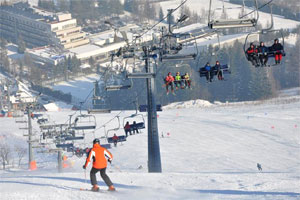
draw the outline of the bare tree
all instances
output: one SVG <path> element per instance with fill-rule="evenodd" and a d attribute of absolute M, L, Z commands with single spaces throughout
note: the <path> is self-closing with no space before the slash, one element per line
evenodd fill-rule
<path fill-rule="evenodd" d="M 8 165 L 10 160 L 10 156 L 11 150 L 9 146 L 5 143 L 0 143 L 0 157 L 2 162 L 3 168 L 4 170 L 6 166 L 7 165 Z"/>
<path fill-rule="evenodd" d="M 27 149 L 23 147 L 17 146 L 15 146 L 15 152 L 17 153 L 18 159 L 18 167 L 20 167 L 22 159 L 23 159 L 27 152 Z"/>

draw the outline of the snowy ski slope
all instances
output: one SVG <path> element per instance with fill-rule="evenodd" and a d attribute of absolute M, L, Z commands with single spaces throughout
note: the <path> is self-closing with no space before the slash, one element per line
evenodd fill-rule
<path fill-rule="evenodd" d="M 180 103 L 169 105 L 164 111 L 159 113 L 158 121 L 159 127 L 162 165 L 163 173 L 159 174 L 148 174 L 147 169 L 147 134 L 146 129 L 140 134 L 129 136 L 127 141 L 110 150 L 114 156 L 113 165 L 108 166 L 108 173 L 119 192 L 113 193 L 96 193 L 85 191 L 79 191 L 79 188 L 90 188 L 88 172 L 86 180 L 82 166 L 85 158 L 68 157 L 73 167 L 64 169 L 64 173 L 56 173 L 56 154 L 35 154 L 38 167 L 38 171 L 27 171 L 25 161 L 22 169 L 13 168 L 7 171 L 0 170 L 0 189 L 1 199 L 19 200 L 24 199 L 63 199 L 67 200 L 100 198 L 105 199 L 197 199 L 276 200 L 295 200 L 300 198 L 300 114 L 300 96 L 294 96 L 264 102 L 244 103 L 213 104 L 200 100 L 192 102 Z M 10 118 L 0 118 L 1 130 L 1 140 L 8 140 L 10 144 L 26 145 L 25 139 L 22 135 L 23 131 L 19 130 L 15 120 Z M 57 123 L 64 123 L 74 111 L 63 109 L 59 112 L 47 112 L 48 116 Z M 119 112 L 114 112 L 110 114 L 97 115 L 97 126 L 96 137 L 102 136 L 105 132 L 100 127 Z M 106 130 L 117 126 L 118 121 L 114 120 L 106 126 Z M 123 118 L 133 113 L 133 111 L 127 111 L 120 114 L 122 123 Z M 257 172 L 256 163 L 262 164 L 263 172 Z M 90 146 L 94 136 L 91 133 L 86 145 Z M 106 188 L 98 175 L 99 183 L 102 189 Z M 33 122 L 34 130 L 38 130 L 37 123 Z M 120 135 L 124 132 L 120 130 L 116 133 Z M 178 104 L 183 106 L 179 109 Z"/>

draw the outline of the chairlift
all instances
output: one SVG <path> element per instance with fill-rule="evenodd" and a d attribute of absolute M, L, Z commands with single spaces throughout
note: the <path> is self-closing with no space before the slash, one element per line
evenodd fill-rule
<path fill-rule="evenodd" d="M 126 72 L 124 72 L 126 71 L 122 72 L 123 80 L 122 79 L 123 83 L 124 84 L 112 85 L 106 85 L 105 90 L 107 91 L 111 91 L 122 90 L 131 89 L 131 88 L 133 84 L 132 79 L 129 80 L 126 76 Z"/>
<path fill-rule="evenodd" d="M 98 81 L 95 81 L 94 85 L 94 89 L 92 101 L 93 108 L 92 109 L 88 109 L 88 114 L 98 114 L 109 113 L 112 111 L 106 107 L 108 107 L 105 101 L 105 97 L 101 96 L 100 97 L 100 93 L 98 85 Z"/>
<path fill-rule="evenodd" d="M 119 130 L 120 130 L 120 121 L 119 116 L 116 116 L 116 117 L 118 121 L 118 126 L 115 128 L 109 129 L 106 131 L 106 135 L 107 141 L 109 144 L 112 143 L 114 143 L 113 136 L 111 136 L 109 137 L 110 132 L 116 133 L 115 132 Z M 123 135 L 117 135 L 118 137 L 118 142 L 122 142 L 126 141 L 126 137 L 125 134 Z"/>
<path fill-rule="evenodd" d="M 220 66 L 219 70 L 212 66 L 212 67 L 211 71 L 207 71 L 204 66 L 199 69 L 199 73 L 200 77 L 207 77 L 208 80 L 212 80 L 213 77 L 217 77 L 219 81 L 220 80 L 224 80 L 224 74 L 231 74 L 230 65 L 226 64 Z M 222 77 L 220 78 L 219 79 L 219 74 L 222 74 Z"/>
<path fill-rule="evenodd" d="M 162 35 L 160 43 L 160 49 L 159 54 L 160 58 L 158 59 L 162 62 L 167 61 L 176 61 L 181 60 L 179 61 L 186 60 L 193 60 L 196 58 L 197 54 L 193 53 L 189 54 L 183 54 L 179 52 L 183 49 L 184 43 L 183 44 L 182 40 L 180 44 L 178 39 L 182 37 L 186 37 L 190 36 L 190 34 L 174 33 L 172 32 L 172 28 L 178 24 L 184 22 L 187 18 L 188 20 L 188 16 L 184 15 L 179 19 L 175 25 L 171 26 L 171 18 L 173 10 L 169 8 L 168 13 L 168 22 L 169 26 L 167 32 L 163 27 L 162 30 Z"/>
<path fill-rule="evenodd" d="M 252 62 L 252 64 L 257 63 L 256 67 L 261 66 L 265 66 L 260 64 L 259 60 L 261 56 L 266 55 L 267 57 L 268 58 L 275 57 L 275 54 L 278 53 L 282 55 L 284 57 L 286 54 L 284 50 L 285 45 L 284 34 L 283 36 L 283 31 L 282 29 L 278 30 L 279 29 L 273 29 L 274 25 L 273 15 L 272 12 L 272 8 L 270 4 L 271 25 L 268 28 L 260 30 L 261 31 L 252 32 L 250 33 L 246 36 L 243 48 L 244 50 L 245 56 L 248 61 L 255 60 L 255 62 Z M 268 49 L 269 50 L 265 53 L 259 52 L 253 54 L 253 58 L 249 57 L 248 53 L 247 52 L 247 46 L 248 48 L 252 42 L 256 50 L 258 51 L 258 47 L 257 49 L 255 46 L 257 46 L 259 42 L 257 39 L 260 40 L 261 38 L 261 36 L 270 34 L 274 33 L 279 33 L 280 35 L 281 41 L 279 41 L 282 46 L 282 50 L 276 50 L 276 51 L 271 48 L 271 46 L 268 47 L 266 46 Z M 252 36 L 256 36 L 254 35 L 259 36 L 254 39 L 251 39 Z M 279 64 L 277 63 L 273 64 L 271 65 L 273 66 Z M 265 43 L 269 41 L 260 41 Z M 270 65 L 264 65 L 267 66 L 272 66 Z M 277 40 L 277 35 L 276 38 Z"/>
<path fill-rule="evenodd" d="M 72 123 L 72 115 L 70 118 L 71 128 L 73 128 L 75 130 L 83 130 L 81 131 L 88 130 L 95 130 L 96 128 L 96 119 L 94 115 L 86 114 L 81 114 L 77 116 L 76 116 L 74 121 Z"/>
<path fill-rule="evenodd" d="M 106 136 L 107 139 L 110 132 L 115 132 L 119 130 L 121 125 L 120 126 L 120 121 L 119 116 L 116 116 L 116 117 L 118 121 L 118 126 L 114 128 L 108 129 L 105 134 Z"/>
<path fill-rule="evenodd" d="M 143 114 L 138 114 L 136 110 L 136 113 L 133 114 L 129 116 L 123 118 L 123 127 L 125 127 L 126 123 L 129 122 L 130 127 L 131 130 L 129 131 L 133 132 L 134 130 L 138 130 L 146 128 L 145 127 L 145 120 L 143 116 Z M 133 122 L 131 124 L 130 121 L 131 121 Z M 131 120 L 130 120 L 128 119 L 133 119 Z"/>
<path fill-rule="evenodd" d="M 251 27 L 255 27 L 257 24 L 259 16 L 257 0 L 253 0 L 254 2 L 256 13 L 256 17 L 247 19 L 248 18 L 230 19 L 211 19 L 212 7 L 211 9 L 212 0 L 210 0 L 209 8 L 208 21 L 208 27 L 212 29 L 219 29 L 234 28 Z M 225 9 L 224 5 L 223 8 L 224 9 Z"/>

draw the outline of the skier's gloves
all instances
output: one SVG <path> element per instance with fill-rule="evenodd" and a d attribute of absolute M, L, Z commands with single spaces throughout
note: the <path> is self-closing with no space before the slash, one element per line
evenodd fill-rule
<path fill-rule="evenodd" d="M 112 161 L 109 159 L 108 158 L 108 162 L 111 164 Z"/>
<path fill-rule="evenodd" d="M 83 165 L 83 169 L 86 169 L 85 165 Z"/>

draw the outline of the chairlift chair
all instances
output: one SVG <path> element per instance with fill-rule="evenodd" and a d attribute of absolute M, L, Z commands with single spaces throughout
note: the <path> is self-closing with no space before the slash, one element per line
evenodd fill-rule
<path fill-rule="evenodd" d="M 211 10 L 212 12 L 211 4 L 212 0 L 210 0 L 209 8 L 208 21 L 208 27 L 212 29 L 219 29 L 234 28 L 251 27 L 255 27 L 257 24 L 259 16 L 257 0 L 254 0 L 254 2 L 256 10 L 256 18 L 252 18 L 248 19 L 244 18 L 234 19 L 211 19 Z M 225 9 L 224 7 L 223 9 Z"/>
<path fill-rule="evenodd" d="M 172 8 L 171 10 L 168 10 L 168 21 L 169 27 L 166 33 L 165 32 L 163 28 L 162 31 L 162 35 L 160 43 L 160 47 L 159 56 L 160 56 L 159 60 L 162 62 L 184 60 L 194 60 L 197 56 L 198 55 L 194 53 L 188 54 L 181 54 L 180 52 L 183 48 L 184 44 L 183 42 L 179 43 L 178 41 L 180 41 L 178 39 L 182 37 L 186 37 L 190 36 L 190 34 L 184 33 L 173 33 L 172 30 L 173 27 L 171 25 L 171 16 L 173 12 Z M 188 16 L 184 15 L 177 21 L 177 23 L 181 23 L 187 19 L 188 19 Z"/>
<path fill-rule="evenodd" d="M 123 83 L 125 84 L 111 85 L 106 85 L 105 90 L 108 91 L 113 91 L 122 90 L 131 89 L 133 84 L 132 79 L 129 80 L 127 76 L 125 75 L 128 73 L 124 72 L 123 73 Z M 125 82 L 127 83 L 124 83 Z"/>
<path fill-rule="evenodd" d="M 259 31 L 249 33 L 246 37 L 245 40 L 244 45 L 243 47 L 246 59 L 249 60 L 247 52 L 247 48 L 250 43 L 249 41 L 251 36 L 254 35 L 258 35 L 260 39 L 260 36 L 272 33 L 279 33 L 281 38 L 281 43 L 283 47 L 283 51 L 282 49 L 280 52 L 284 58 L 285 54 L 286 56 L 285 50 L 284 52 L 285 42 L 284 37 L 282 29 L 281 30 L 275 29 L 273 29 L 274 25 L 274 21 L 272 11 L 272 7 L 273 6 L 269 5 L 270 9 L 271 21 L 271 25 L 268 27 Z M 271 50 L 267 54 L 268 58 L 273 57 L 274 57 L 276 52 L 275 52 Z M 260 53 L 257 53 L 258 58 L 260 55 Z M 259 41 L 258 41 L 256 42 L 261 42 Z M 263 41 L 264 43 L 266 42 L 264 41 Z"/>
<path fill-rule="evenodd" d="M 128 119 L 137 118 L 141 119 L 137 122 L 136 121 L 135 127 L 134 127 L 133 127 L 133 123 L 130 124 L 131 130 L 132 132 L 133 130 L 133 128 L 140 129 L 144 129 L 145 127 L 145 120 L 143 116 L 143 114 L 138 114 L 136 110 L 136 113 L 133 114 L 129 116 L 123 118 L 123 127 L 125 127 L 127 120 L 129 123 Z M 131 120 L 132 122 L 137 120 Z"/>
<path fill-rule="evenodd" d="M 119 116 L 116 116 L 116 117 L 118 121 L 118 126 L 116 128 L 108 129 L 105 134 L 106 134 L 106 138 L 108 143 L 111 144 L 109 143 L 114 143 L 113 136 L 110 136 L 109 138 L 110 132 L 116 133 L 114 132 L 118 132 L 116 131 L 120 130 L 120 125 L 121 127 Z M 118 135 L 118 142 L 121 142 L 126 141 L 126 136 L 124 135 Z"/>
<path fill-rule="evenodd" d="M 95 130 L 96 126 L 96 119 L 94 115 L 81 114 L 77 116 L 76 116 L 74 121 L 71 127 L 72 128 L 75 130 Z M 72 122 L 70 118 L 70 123 Z M 71 117 L 72 119 L 72 116 Z"/>
<path fill-rule="evenodd" d="M 111 111 L 108 107 L 107 103 L 106 105 L 105 96 L 100 96 L 100 92 L 98 88 L 98 82 L 97 80 L 94 84 L 94 91 L 92 100 L 92 104 L 93 108 L 88 109 L 88 114 L 97 114 L 110 113 Z"/>
<path fill-rule="evenodd" d="M 224 76 L 225 73 L 226 74 L 231 74 L 230 65 L 226 64 L 225 65 L 221 65 L 220 70 Z M 199 71 L 200 78 L 201 77 L 206 77 L 207 71 L 206 72 L 205 67 L 201 67 Z M 213 69 L 213 75 L 216 76 L 218 75 L 218 70 L 213 68 L 212 71 Z"/>

